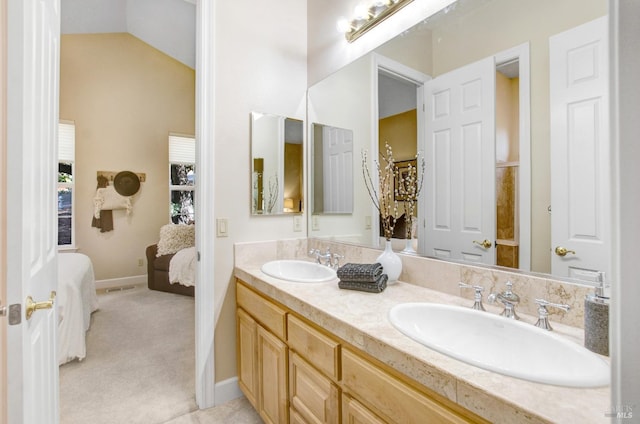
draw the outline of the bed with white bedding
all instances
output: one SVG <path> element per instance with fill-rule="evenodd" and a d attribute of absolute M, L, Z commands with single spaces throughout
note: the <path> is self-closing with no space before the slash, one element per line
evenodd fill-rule
<path fill-rule="evenodd" d="M 170 284 L 180 284 L 187 287 L 194 286 L 195 284 L 195 268 L 197 260 L 196 250 L 195 247 L 190 247 L 180 250 L 174 254 L 170 261 L 169 272 L 169 280 Z"/>
<path fill-rule="evenodd" d="M 96 294 L 94 273 L 91 260 L 86 255 L 77 253 L 60 253 L 58 257 L 58 287 L 56 299 L 58 311 L 58 361 L 60 365 L 75 359 L 81 360 L 86 357 L 85 335 L 90 326 L 91 313 L 98 309 L 98 299 Z"/>

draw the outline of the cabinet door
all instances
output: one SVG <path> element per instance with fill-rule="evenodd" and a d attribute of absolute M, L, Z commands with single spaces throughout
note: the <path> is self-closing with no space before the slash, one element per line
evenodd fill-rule
<path fill-rule="evenodd" d="M 259 396 L 258 411 L 263 420 L 268 424 L 288 424 L 287 376 L 287 347 L 282 341 L 258 324 L 257 331 L 259 388 L 258 392 Z"/>
<path fill-rule="evenodd" d="M 239 386 L 252 405 L 257 409 L 258 372 L 257 371 L 257 324 L 249 315 L 239 308 L 237 311 L 237 355 Z"/>
<path fill-rule="evenodd" d="M 356 400 L 346 395 L 342 396 L 343 414 L 342 424 L 385 424 L 385 422 L 379 418 Z"/>
<path fill-rule="evenodd" d="M 451 410 L 438 400 L 420 392 L 384 371 L 375 365 L 346 349 L 342 349 L 342 362 L 343 390 L 355 395 L 373 410 L 390 422 L 401 424 L 443 423 L 458 424 L 469 423 L 468 419 Z"/>
<path fill-rule="evenodd" d="M 327 377 L 323 375 L 298 355 L 294 353 L 290 353 L 290 369 L 289 373 L 290 383 L 290 396 L 291 406 L 304 418 L 306 422 L 314 424 L 339 424 L 339 390 Z"/>

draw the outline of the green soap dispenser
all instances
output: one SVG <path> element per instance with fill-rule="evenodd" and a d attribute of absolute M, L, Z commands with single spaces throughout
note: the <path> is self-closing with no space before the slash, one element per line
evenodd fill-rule
<path fill-rule="evenodd" d="M 585 334 L 584 343 L 585 347 L 594 352 L 603 355 L 609 356 L 609 306 L 610 302 L 609 291 L 610 285 L 606 283 L 604 272 L 599 272 L 597 278 L 597 285 L 593 294 L 586 295 L 584 305 L 584 326 Z"/>

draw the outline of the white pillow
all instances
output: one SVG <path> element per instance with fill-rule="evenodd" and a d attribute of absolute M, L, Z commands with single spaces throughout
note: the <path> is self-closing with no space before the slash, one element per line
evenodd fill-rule
<path fill-rule="evenodd" d="M 160 256 L 175 253 L 182 249 L 195 246 L 195 225 L 173 224 L 168 224 L 161 227 L 159 241 L 157 245 L 157 256 Z"/>

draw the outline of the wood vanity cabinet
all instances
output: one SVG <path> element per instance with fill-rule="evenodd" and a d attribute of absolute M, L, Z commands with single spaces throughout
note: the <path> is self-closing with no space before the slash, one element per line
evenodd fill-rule
<path fill-rule="evenodd" d="M 400 374 L 303 318 L 257 293 L 237 280 L 237 338 L 239 386 L 266 423 L 319 424 L 446 423 L 488 422 Z"/>
<path fill-rule="evenodd" d="M 238 284 L 236 293 L 238 306 L 237 313 L 237 346 L 239 386 L 250 402 L 259 413 L 264 422 L 270 424 L 279 424 L 288 423 L 287 379 L 288 349 L 284 341 L 286 332 L 286 311 L 242 285 Z"/>

